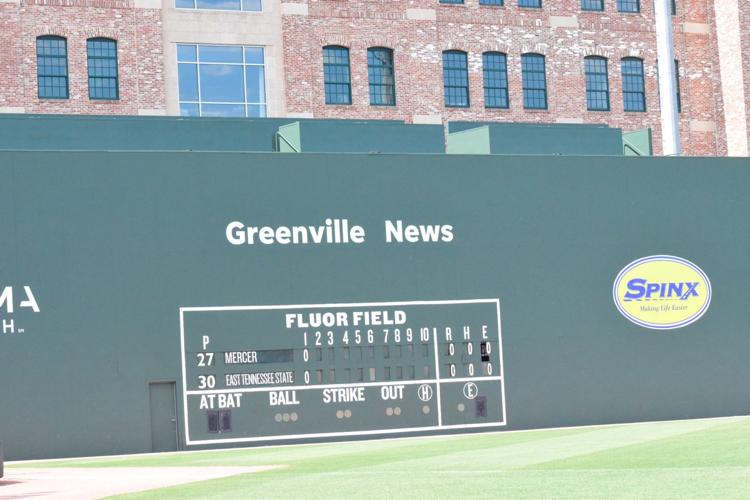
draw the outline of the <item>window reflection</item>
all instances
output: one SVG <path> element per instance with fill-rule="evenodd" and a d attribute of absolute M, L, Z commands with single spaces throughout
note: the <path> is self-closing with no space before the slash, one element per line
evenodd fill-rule
<path fill-rule="evenodd" d="M 186 116 L 266 117 L 266 93 L 264 59 L 263 47 L 254 47 L 211 45 L 179 44 L 177 48 L 180 115 Z"/>

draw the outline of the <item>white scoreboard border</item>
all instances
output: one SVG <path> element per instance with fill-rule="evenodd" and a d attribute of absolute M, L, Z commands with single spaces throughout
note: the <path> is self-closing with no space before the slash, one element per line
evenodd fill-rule
<path fill-rule="evenodd" d="M 305 304 L 240 306 L 190 307 L 179 307 L 182 378 L 183 414 L 185 438 L 187 446 L 213 444 L 266 441 L 328 437 L 390 434 L 448 429 L 464 429 L 505 426 L 507 422 L 503 349 L 500 304 L 499 298 L 493 299 L 477 299 L 455 300 L 382 302 L 353 303 Z M 494 377 L 466 377 L 441 381 L 438 367 L 436 367 L 436 378 L 418 382 L 437 384 L 438 425 L 434 426 L 358 431 L 331 432 L 220 439 L 190 440 L 187 398 L 188 394 L 232 392 L 256 392 L 251 390 L 221 390 L 187 391 L 184 327 L 184 312 L 242 311 L 353 307 L 441 305 L 495 303 L 497 312 L 500 374 Z M 443 383 L 453 383 L 470 380 L 498 380 L 501 385 L 502 420 L 497 422 L 449 425 L 442 425 L 442 410 L 439 387 Z M 393 385 L 407 383 L 412 381 L 336 384 L 332 386 Z M 319 388 L 324 386 L 310 386 L 294 387 L 294 389 Z M 433 335 L 437 365 L 437 338 Z M 263 390 L 280 390 L 275 387 Z"/>

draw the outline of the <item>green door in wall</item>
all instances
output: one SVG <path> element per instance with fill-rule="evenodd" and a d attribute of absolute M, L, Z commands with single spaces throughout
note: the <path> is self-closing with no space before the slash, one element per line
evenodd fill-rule
<path fill-rule="evenodd" d="M 177 451 L 177 426 L 175 396 L 175 382 L 158 382 L 149 384 L 150 401 L 152 452 Z"/>

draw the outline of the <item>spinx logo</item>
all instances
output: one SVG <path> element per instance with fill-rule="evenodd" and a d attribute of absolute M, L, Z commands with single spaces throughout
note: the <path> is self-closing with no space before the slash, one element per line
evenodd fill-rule
<path fill-rule="evenodd" d="M 4 308 L 8 314 L 13 314 L 16 303 L 13 298 L 20 298 L 20 296 L 14 297 L 14 288 L 10 286 L 6 286 L 0 293 L 0 313 Z M 40 309 L 31 289 L 30 286 L 24 286 L 23 291 L 25 296 L 25 300 L 19 300 L 18 304 L 18 308 L 29 308 L 38 313 Z"/>
<path fill-rule="evenodd" d="M 655 295 L 660 299 L 678 298 L 680 300 L 686 300 L 691 296 L 699 297 L 697 289 L 699 282 L 685 282 L 649 283 L 646 279 L 634 278 L 627 282 L 628 291 L 624 295 L 624 300 L 638 300 L 643 298 L 650 299 Z"/>

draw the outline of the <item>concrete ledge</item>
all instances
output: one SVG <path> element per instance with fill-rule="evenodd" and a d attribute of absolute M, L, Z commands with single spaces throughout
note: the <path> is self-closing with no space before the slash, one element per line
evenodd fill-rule
<path fill-rule="evenodd" d="M 0 107 L 0 113 L 25 113 L 25 108 L 23 107 Z"/>
<path fill-rule="evenodd" d="M 436 21 L 436 11 L 433 9 L 425 9 L 411 8 L 406 10 L 406 18 L 412 20 L 423 20 Z"/>
<path fill-rule="evenodd" d="M 286 118 L 314 118 L 314 116 L 312 112 L 292 112 L 286 114 Z"/>
<path fill-rule="evenodd" d="M 21 1 L 19 0 L 0 0 L 0 4 L 5 3 L 15 4 L 20 5 Z"/>
<path fill-rule="evenodd" d="M 583 124 L 584 122 L 583 118 L 573 117 L 561 117 L 556 120 L 556 123 L 567 124 Z"/>
<path fill-rule="evenodd" d="M 692 119 L 690 121 L 690 130 L 697 132 L 716 132 L 716 123 L 713 121 L 696 120 Z"/>
<path fill-rule="evenodd" d="M 166 110 L 162 109 L 151 109 L 143 108 L 138 110 L 138 115 L 143 116 L 165 116 L 167 115 Z"/>
<path fill-rule="evenodd" d="M 415 114 L 412 118 L 414 124 L 442 124 L 442 115 L 421 115 Z"/>
<path fill-rule="evenodd" d="M 549 21 L 550 27 L 555 28 L 578 28 L 579 26 L 577 16 L 550 16 Z"/>
<path fill-rule="evenodd" d="M 151 9 L 162 9 L 162 0 L 134 0 L 134 5 L 136 8 Z M 173 2 L 170 6 L 174 6 Z"/>
<path fill-rule="evenodd" d="M 309 11 L 308 4 L 304 3 L 281 3 L 281 9 L 282 15 L 305 16 L 309 16 Z"/>
<path fill-rule="evenodd" d="M 687 33 L 700 34 L 706 34 L 706 35 L 710 33 L 710 25 L 705 23 L 699 23 L 685 22 L 683 25 L 683 32 Z"/>

